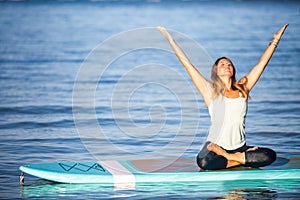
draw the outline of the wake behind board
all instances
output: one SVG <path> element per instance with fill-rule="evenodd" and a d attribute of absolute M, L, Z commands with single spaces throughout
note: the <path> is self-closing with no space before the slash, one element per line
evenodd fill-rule
<path fill-rule="evenodd" d="M 85 162 L 60 162 L 54 163 L 32 164 L 20 167 L 21 171 L 40 178 L 61 183 L 86 183 L 109 184 L 114 184 L 115 186 L 119 184 L 130 184 L 134 187 L 135 183 L 164 182 L 197 182 L 218 181 L 241 180 L 267 180 L 290 179 L 300 179 L 300 158 L 292 157 L 294 158 L 277 158 L 276 162 L 269 166 L 257 169 L 249 168 L 235 168 L 223 170 L 201 171 L 197 165 L 194 158 L 163 159 L 143 160 L 113 161 Z"/>

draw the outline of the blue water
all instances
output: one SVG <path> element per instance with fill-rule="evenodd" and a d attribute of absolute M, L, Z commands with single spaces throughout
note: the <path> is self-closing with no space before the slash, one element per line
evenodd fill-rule
<path fill-rule="evenodd" d="M 174 55 L 167 51 L 153 48 L 138 49 L 115 55 L 107 67 L 101 64 L 118 50 L 143 41 L 149 45 L 168 45 L 163 38 L 158 39 L 153 28 L 159 25 L 178 32 L 175 39 L 184 47 L 200 71 L 207 75 L 212 61 L 221 56 L 230 57 L 236 65 L 238 78 L 246 74 L 257 61 L 275 32 L 285 23 L 290 24 L 272 59 L 258 83 L 252 91 L 246 123 L 247 139 L 248 144 L 273 148 L 281 156 L 300 156 L 300 81 L 300 57 L 300 3 L 293 1 L 268 1 L 264 2 L 230 1 L 219 2 L 195 1 L 132 1 L 76 1 L 72 2 L 54 1 L 42 1 L 0 2 L 0 198 L 21 198 L 34 197 L 44 199 L 70 198 L 77 199 L 122 198 L 129 197 L 134 199 L 155 198 L 198 198 L 202 199 L 217 198 L 249 199 L 254 198 L 277 199 L 297 199 L 300 195 L 299 181 L 217 182 L 203 185 L 198 183 L 154 184 L 139 185 L 133 190 L 116 190 L 111 186 L 56 184 L 26 176 L 24 188 L 19 185 L 19 166 L 24 164 L 57 161 L 84 161 L 96 159 L 148 158 L 152 156 L 169 157 L 182 155 L 192 157 L 196 155 L 203 144 L 209 125 L 209 117 L 203 102 L 186 73 Z M 92 52 L 97 52 L 95 60 L 86 59 Z M 194 52 L 190 45 L 192 42 L 199 44 Z M 139 35 L 141 29 L 149 31 L 146 35 Z M 101 46 L 105 41 L 112 42 L 110 46 Z M 116 43 L 117 35 L 124 37 Z M 80 120 L 76 119 L 77 114 L 82 114 Z M 79 94 L 73 91 L 79 86 Z M 104 69 L 103 75 L 98 73 Z"/>

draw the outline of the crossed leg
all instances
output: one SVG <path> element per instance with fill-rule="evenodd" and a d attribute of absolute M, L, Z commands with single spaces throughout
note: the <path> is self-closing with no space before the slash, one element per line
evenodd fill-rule
<path fill-rule="evenodd" d="M 226 168 L 228 168 L 240 165 L 245 165 L 246 161 L 245 152 L 229 153 L 228 153 L 219 146 L 217 144 L 211 143 L 207 146 L 207 149 L 215 153 L 224 157 L 228 160 Z M 250 148 L 246 151 L 253 151 L 258 149 L 258 147 L 253 147 L 251 148 Z"/>

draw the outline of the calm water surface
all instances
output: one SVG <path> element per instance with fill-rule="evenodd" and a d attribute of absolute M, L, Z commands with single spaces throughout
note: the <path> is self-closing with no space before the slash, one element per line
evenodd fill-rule
<path fill-rule="evenodd" d="M 195 156 L 203 144 L 209 125 L 209 117 L 203 102 L 181 65 L 171 53 L 154 49 L 139 49 L 117 56 L 96 81 L 91 80 L 97 76 L 98 71 L 86 71 L 87 80 L 79 80 L 78 75 L 85 59 L 100 44 L 115 35 L 139 28 L 154 27 L 160 25 L 179 32 L 185 35 L 185 39 L 175 38 L 184 46 L 187 40 L 196 42 L 205 50 L 197 56 L 186 44 L 186 50 L 197 67 L 207 76 L 212 61 L 221 56 L 229 56 L 236 65 L 238 78 L 246 74 L 257 61 L 272 37 L 273 33 L 286 23 L 290 24 L 265 72 L 251 94 L 246 125 L 248 144 L 260 145 L 272 148 L 281 156 L 299 156 L 300 144 L 300 65 L 300 20 L 300 3 L 295 1 L 273 2 L 255 2 L 232 1 L 218 2 L 178 1 L 94 2 L 83 1 L 67 2 L 56 1 L 0 2 L 0 156 L 0 198 L 23 198 L 32 197 L 44 199 L 71 198 L 77 199 L 122 198 L 129 197 L 135 199 L 151 198 L 249 199 L 254 198 L 277 199 L 297 199 L 300 195 L 299 181 L 295 180 L 288 181 L 226 182 L 208 183 L 204 185 L 195 183 L 157 184 L 138 185 L 135 190 L 115 190 L 112 186 L 56 184 L 26 176 L 26 187 L 19 186 L 20 165 L 32 163 L 63 161 L 83 161 L 99 159 L 131 158 L 135 156 L 140 158 L 152 151 L 164 157 L 180 154 L 191 157 Z M 74 107 L 74 84 L 80 82 L 80 95 L 75 97 L 77 102 L 85 102 L 89 97 L 86 89 L 96 85 L 93 98 L 96 120 L 106 137 L 101 137 L 92 131 L 87 135 L 78 134 L 74 120 L 74 111 L 85 114 L 83 127 L 95 128 L 87 107 L 82 106 Z M 118 49 L 126 48 L 128 44 L 124 41 L 111 46 L 103 47 L 92 65 L 101 68 L 101 63 Z M 154 35 L 124 35 L 128 38 L 147 41 L 148 44 L 159 44 Z M 160 150 L 178 136 L 165 152 Z M 167 44 L 162 37 L 160 44 Z"/>

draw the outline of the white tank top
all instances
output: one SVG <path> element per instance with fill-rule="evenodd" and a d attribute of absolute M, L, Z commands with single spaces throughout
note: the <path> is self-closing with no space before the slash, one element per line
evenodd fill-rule
<path fill-rule="evenodd" d="M 247 110 L 247 103 L 246 99 L 241 97 L 237 98 L 229 98 L 219 95 L 216 99 L 211 102 L 208 108 L 211 119 L 211 124 L 207 140 L 216 144 L 227 150 L 233 150 L 243 146 L 246 142 L 245 141 L 245 118 Z"/>

